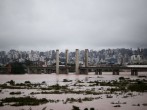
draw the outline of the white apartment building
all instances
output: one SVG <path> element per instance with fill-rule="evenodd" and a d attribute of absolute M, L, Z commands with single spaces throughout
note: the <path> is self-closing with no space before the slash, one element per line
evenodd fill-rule
<path fill-rule="evenodd" d="M 132 55 L 131 58 L 131 63 L 134 63 L 132 64 L 137 63 L 142 63 L 143 58 L 142 57 L 141 55 Z"/>

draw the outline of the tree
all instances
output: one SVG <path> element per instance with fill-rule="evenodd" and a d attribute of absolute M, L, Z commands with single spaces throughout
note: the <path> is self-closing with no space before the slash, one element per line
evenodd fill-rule
<path fill-rule="evenodd" d="M 11 73 L 18 74 L 24 74 L 25 72 L 25 68 L 23 64 L 18 62 L 15 62 L 10 65 L 12 66 Z"/>
<path fill-rule="evenodd" d="M 34 63 L 33 62 L 29 60 L 25 60 L 25 64 L 28 66 L 30 66 Z"/>

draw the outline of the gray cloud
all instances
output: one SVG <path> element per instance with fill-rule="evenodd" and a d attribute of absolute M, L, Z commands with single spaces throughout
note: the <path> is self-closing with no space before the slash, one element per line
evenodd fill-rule
<path fill-rule="evenodd" d="M 140 47 L 147 48 L 147 6 L 147 0 L 85 0 L 25 0 L 12 0 L 14 1 L 6 0 L 0 0 L 0 49 L 12 49 L 10 48 L 27 50 L 34 49 L 39 50 L 57 49 L 55 48 L 64 49 L 68 48 L 71 49 L 79 48 L 82 49 L 87 48 L 91 49 L 108 48 L 120 48 L 118 47 L 135 48 Z"/>

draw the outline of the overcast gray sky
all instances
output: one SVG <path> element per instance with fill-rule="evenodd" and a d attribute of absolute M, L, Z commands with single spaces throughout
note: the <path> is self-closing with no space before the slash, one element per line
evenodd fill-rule
<path fill-rule="evenodd" d="M 39 50 L 62 49 L 77 49 L 75 48 L 83 49 L 87 48 L 89 49 L 112 48 L 119 48 L 123 47 L 128 48 L 135 48 L 140 47 L 147 48 L 147 0 L 0 0 L 0 50 L 16 49 L 23 50 L 32 50 L 30 49 Z"/>

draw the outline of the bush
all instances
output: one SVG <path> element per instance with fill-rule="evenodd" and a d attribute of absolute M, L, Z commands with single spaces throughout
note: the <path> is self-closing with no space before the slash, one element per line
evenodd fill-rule
<path fill-rule="evenodd" d="M 15 85 L 15 81 L 11 80 L 6 83 L 9 83 L 11 85 Z"/>
<path fill-rule="evenodd" d="M 75 106 L 73 106 L 72 110 L 80 110 L 79 107 Z"/>
<path fill-rule="evenodd" d="M 90 108 L 90 110 L 94 110 L 94 108 Z"/>
<path fill-rule="evenodd" d="M 37 105 L 46 103 L 49 101 L 45 98 L 40 99 L 28 97 L 20 97 L 14 98 L 16 97 L 9 97 L 11 98 L 7 98 L 0 100 L 5 103 L 9 103 L 13 102 L 15 103 L 10 106 L 18 106 L 31 105 Z"/>
<path fill-rule="evenodd" d="M 125 78 L 123 77 L 119 77 L 119 80 L 125 80 Z"/>

